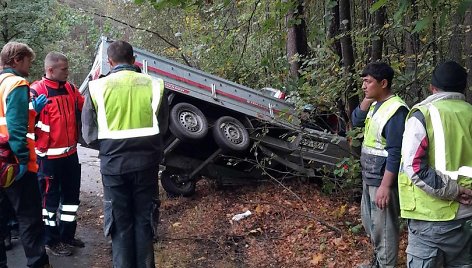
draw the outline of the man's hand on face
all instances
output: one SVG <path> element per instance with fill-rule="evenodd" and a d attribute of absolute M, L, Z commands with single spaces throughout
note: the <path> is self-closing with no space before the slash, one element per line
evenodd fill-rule
<path fill-rule="evenodd" d="M 467 205 L 471 205 L 472 203 L 472 190 L 461 186 L 459 186 L 459 193 L 457 197 L 456 196 L 456 201 L 457 201 L 462 204 Z"/>
<path fill-rule="evenodd" d="M 364 111 L 367 111 L 371 105 L 375 100 L 373 98 L 369 98 L 365 97 L 361 103 L 360 105 L 360 109 Z"/>

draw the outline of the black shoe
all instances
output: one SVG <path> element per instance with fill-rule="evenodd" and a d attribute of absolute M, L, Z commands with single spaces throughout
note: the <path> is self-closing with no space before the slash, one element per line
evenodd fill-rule
<path fill-rule="evenodd" d="M 10 232 L 11 234 L 11 239 L 19 239 L 19 232 L 18 228 L 12 228 Z"/>
<path fill-rule="evenodd" d="M 65 244 L 61 242 L 59 242 L 53 245 L 46 245 L 45 247 L 47 252 L 53 255 L 58 256 L 68 256 L 72 255 L 72 252 L 70 248 Z"/>
<path fill-rule="evenodd" d="M 66 244 L 74 247 L 82 248 L 85 247 L 85 243 L 81 240 L 77 238 L 72 238 L 74 239 L 62 241 Z"/>
<path fill-rule="evenodd" d="M 11 250 L 12 248 L 12 246 L 11 235 L 8 234 L 5 238 L 4 240 L 5 250 Z"/>

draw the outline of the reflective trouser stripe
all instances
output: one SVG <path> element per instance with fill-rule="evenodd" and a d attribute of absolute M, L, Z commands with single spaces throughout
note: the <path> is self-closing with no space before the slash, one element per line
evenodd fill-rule
<path fill-rule="evenodd" d="M 56 226 L 56 217 L 55 213 L 51 212 L 49 212 L 45 209 L 42 209 L 42 212 L 43 220 L 46 226 Z"/>
<path fill-rule="evenodd" d="M 60 220 L 63 221 L 67 222 L 71 222 L 75 221 L 75 217 L 76 217 L 75 215 L 61 214 L 60 216 Z"/>
<path fill-rule="evenodd" d="M 60 208 L 61 211 L 70 212 L 77 212 L 79 206 L 77 205 L 61 205 Z"/>
<path fill-rule="evenodd" d="M 46 226 L 56 227 L 54 226 L 56 226 L 56 222 L 54 221 L 49 220 L 45 219 L 43 219 L 44 222 Z"/>

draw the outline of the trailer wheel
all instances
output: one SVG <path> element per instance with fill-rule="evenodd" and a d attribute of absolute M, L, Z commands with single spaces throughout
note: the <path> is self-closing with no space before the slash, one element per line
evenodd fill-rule
<path fill-rule="evenodd" d="M 186 141 L 200 139 L 206 136 L 208 132 L 208 123 L 204 115 L 201 110 L 194 106 L 188 103 L 179 103 L 172 107 L 170 114 L 170 123 L 169 128 L 173 135 L 182 140 Z"/>
<path fill-rule="evenodd" d="M 248 132 L 242 123 L 238 120 L 232 117 L 228 116 L 223 116 L 218 119 L 215 123 L 213 129 L 213 133 L 214 139 L 218 146 L 225 151 L 243 151 L 247 149 L 250 144 L 250 141 Z"/>
<path fill-rule="evenodd" d="M 164 170 L 161 174 L 160 178 L 162 186 L 166 192 L 172 196 L 182 196 L 187 197 L 192 196 L 195 192 L 196 182 L 192 180 L 188 181 L 183 181 L 184 174 L 178 171 Z"/>

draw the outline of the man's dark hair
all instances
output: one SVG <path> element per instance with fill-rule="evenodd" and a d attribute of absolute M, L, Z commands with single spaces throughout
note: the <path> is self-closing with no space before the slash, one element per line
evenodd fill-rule
<path fill-rule="evenodd" d="M 375 62 L 367 64 L 362 72 L 361 77 L 371 76 L 377 80 L 379 82 L 380 82 L 384 79 L 386 79 L 388 83 L 387 84 L 387 89 L 391 89 L 392 82 L 394 75 L 394 70 L 387 64 L 383 62 Z"/>
<path fill-rule="evenodd" d="M 111 43 L 107 50 L 108 57 L 116 63 L 125 63 L 132 64 L 134 61 L 134 54 L 133 47 L 128 43 L 124 41 L 119 40 L 112 43 Z"/>
<path fill-rule="evenodd" d="M 431 84 L 438 89 L 443 91 L 452 92 L 464 93 L 467 85 L 467 77 L 468 75 L 466 69 L 454 61 L 447 61 L 440 64 L 435 68 L 433 72 Z"/>

